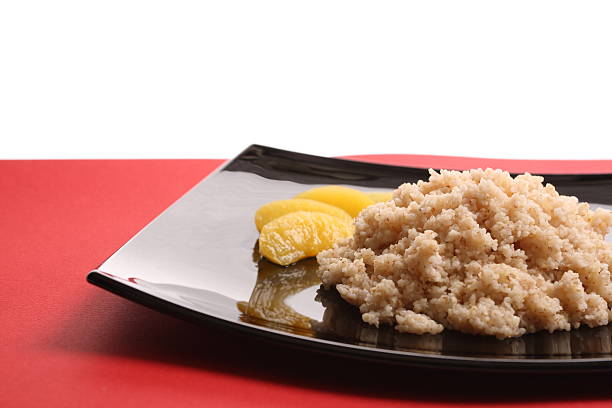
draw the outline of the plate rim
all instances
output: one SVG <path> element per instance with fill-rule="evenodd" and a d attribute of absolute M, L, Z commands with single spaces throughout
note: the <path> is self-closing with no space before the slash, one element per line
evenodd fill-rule
<path fill-rule="evenodd" d="M 526 358 L 496 358 L 419 353 L 341 343 L 319 338 L 302 336 L 262 326 L 255 325 L 240 321 L 232 321 L 188 308 L 125 284 L 108 276 L 105 272 L 96 269 L 87 274 L 87 282 L 126 299 L 162 313 L 196 324 L 207 323 L 242 333 L 253 334 L 288 345 L 297 346 L 302 349 L 329 353 L 353 358 L 358 357 L 370 361 L 434 368 L 505 372 L 513 371 L 536 370 L 544 372 L 554 372 L 560 369 L 564 372 L 607 371 L 612 369 L 612 358 L 590 357 L 577 359 L 563 358 L 538 359 Z M 347 349 L 354 352 L 348 354 Z"/>

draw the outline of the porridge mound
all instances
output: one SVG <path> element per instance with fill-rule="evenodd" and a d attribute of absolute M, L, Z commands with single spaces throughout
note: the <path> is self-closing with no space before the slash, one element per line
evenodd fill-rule
<path fill-rule="evenodd" d="M 552 184 L 542 185 L 543 178 L 526 174 L 513 177 L 500 170 L 430 171 L 429 181 L 402 185 L 394 191 L 392 200 L 367 207 L 355 218 L 355 235 L 318 254 L 319 274 L 326 288 L 334 286 L 345 301 L 359 308 L 363 321 L 373 325 L 393 324 L 398 331 L 417 334 L 438 333 L 447 328 L 473 334 L 492 335 L 500 339 L 542 330 L 569 330 L 584 324 L 590 327 L 605 325 L 612 319 L 612 287 L 609 267 L 612 263 L 612 245 L 604 239 L 612 222 L 612 213 L 602 209 L 592 211 L 587 203 L 581 203 L 574 197 L 559 195 Z"/>

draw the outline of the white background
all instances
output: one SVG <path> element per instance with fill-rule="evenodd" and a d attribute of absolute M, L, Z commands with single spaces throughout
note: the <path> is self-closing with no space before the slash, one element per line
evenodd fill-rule
<path fill-rule="evenodd" d="M 378 153 L 406 153 L 521 158 L 612 159 L 612 1 L 398 1 L 200 1 L 62 1 L 18 1 L 0 1 L 0 158 L 188 158 L 233 156 L 252 142 L 323 155 Z"/>

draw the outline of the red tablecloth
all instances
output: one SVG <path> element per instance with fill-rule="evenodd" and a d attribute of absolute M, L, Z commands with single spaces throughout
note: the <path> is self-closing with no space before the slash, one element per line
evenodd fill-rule
<path fill-rule="evenodd" d="M 521 375 L 481 375 L 435 372 L 372 364 L 295 351 L 239 335 L 229 335 L 213 327 L 197 327 L 140 306 L 85 283 L 85 275 L 194 184 L 219 165 L 220 160 L 149 160 L 137 161 L 0 161 L 0 264 L 2 280 L 0 287 L 0 407 L 55 407 L 140 406 L 144 407 L 275 406 L 289 407 L 366 406 L 611 406 L 612 392 L 609 375 Z M 503 165 L 514 170 L 612 172 L 612 161 L 586 162 L 496 162 L 492 165 Z M 469 167 L 475 162 L 444 158 L 397 156 L 371 156 L 368 160 L 419 165 Z"/>

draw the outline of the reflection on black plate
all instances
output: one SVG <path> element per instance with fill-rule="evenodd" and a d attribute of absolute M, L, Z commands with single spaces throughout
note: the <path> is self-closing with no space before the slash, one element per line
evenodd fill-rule
<path fill-rule="evenodd" d="M 446 368 L 509 371 L 532 370 L 562 371 L 593 370 L 612 370 L 611 326 L 552 333 L 542 332 L 502 341 L 489 337 L 468 335 L 448 330 L 439 335 L 420 336 L 400 333 L 388 326 L 377 329 L 362 322 L 358 311 L 344 302 L 334 290 L 323 290 L 316 276 L 317 261 L 309 258 L 288 267 L 280 267 L 259 258 L 252 244 L 258 240 L 252 217 L 258 207 L 267 202 L 292 196 L 314 185 L 343 184 L 365 190 L 397 187 L 400 183 L 428 178 L 424 169 L 380 165 L 311 156 L 260 146 L 251 146 L 221 169 L 205 179 L 163 213 L 87 277 L 90 282 L 120 295 L 164 312 L 197 322 L 212 322 L 298 347 L 341 355 L 395 363 Z M 575 195 L 593 205 L 612 205 L 612 175 L 553 175 L 544 177 L 563 194 Z"/>
<path fill-rule="evenodd" d="M 314 259 L 308 259 L 286 267 L 281 267 L 263 260 L 259 260 L 259 275 L 250 302 L 245 302 L 242 310 L 245 315 L 240 317 L 246 321 L 270 327 L 281 325 L 289 326 L 286 330 L 298 328 L 302 334 L 328 340 L 343 342 L 364 346 L 438 354 L 452 353 L 457 355 L 520 358 L 527 355 L 542 358 L 569 358 L 573 356 L 596 356 L 602 353 L 612 353 L 610 326 L 605 326 L 591 329 L 586 327 L 568 332 L 540 332 L 518 338 L 499 340 L 490 336 L 474 336 L 450 330 L 438 335 L 417 335 L 401 333 L 388 326 L 378 329 L 363 322 L 358 310 L 344 301 L 335 289 L 325 289 L 321 286 L 317 288 L 315 301 L 320 302 L 324 308 L 322 320 L 316 321 L 299 314 L 284 302 L 287 297 L 320 283 L 316 277 L 317 264 Z M 252 302 L 254 310 L 250 310 L 245 306 Z"/>

